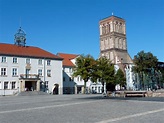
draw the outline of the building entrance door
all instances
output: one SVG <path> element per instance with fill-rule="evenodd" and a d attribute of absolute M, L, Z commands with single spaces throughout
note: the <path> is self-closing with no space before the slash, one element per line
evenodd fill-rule
<path fill-rule="evenodd" d="M 28 91 L 32 91 L 36 90 L 37 86 L 36 88 L 37 84 L 36 85 L 37 81 L 25 81 L 25 90 Z"/>

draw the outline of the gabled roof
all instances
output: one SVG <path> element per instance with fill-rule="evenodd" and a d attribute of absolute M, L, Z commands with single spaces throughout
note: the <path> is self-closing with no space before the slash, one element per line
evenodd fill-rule
<path fill-rule="evenodd" d="M 12 44 L 10 44 L 0 43 L 0 55 L 12 56 L 25 57 L 44 58 L 55 59 L 62 60 L 62 58 L 60 58 L 60 57 L 49 52 L 37 47 L 29 46 L 20 46 Z"/>
<path fill-rule="evenodd" d="M 79 56 L 80 55 L 73 54 L 59 53 L 57 55 L 62 58 L 64 59 L 63 62 L 63 66 L 67 66 L 71 67 L 75 66 L 72 62 L 71 60 Z"/>

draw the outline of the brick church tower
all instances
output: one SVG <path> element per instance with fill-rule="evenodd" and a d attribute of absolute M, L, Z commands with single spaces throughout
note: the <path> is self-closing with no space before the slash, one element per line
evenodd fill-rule
<path fill-rule="evenodd" d="M 119 17 L 113 16 L 113 15 L 111 16 L 106 18 L 102 20 L 101 19 L 99 23 L 100 33 L 100 58 L 101 56 L 105 56 L 111 61 L 116 65 L 118 65 L 124 72 L 124 64 L 129 64 L 133 63 L 133 62 L 129 54 L 128 53 L 127 48 L 126 31 L 125 20 Z"/>

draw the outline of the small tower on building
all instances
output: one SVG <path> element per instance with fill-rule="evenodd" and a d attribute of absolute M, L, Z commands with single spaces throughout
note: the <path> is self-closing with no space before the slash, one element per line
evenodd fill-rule
<path fill-rule="evenodd" d="M 15 45 L 21 46 L 25 46 L 26 42 L 26 34 L 24 30 L 23 31 L 21 27 L 20 27 L 17 32 L 14 36 L 15 36 L 15 40 L 14 38 L 15 42 Z"/>

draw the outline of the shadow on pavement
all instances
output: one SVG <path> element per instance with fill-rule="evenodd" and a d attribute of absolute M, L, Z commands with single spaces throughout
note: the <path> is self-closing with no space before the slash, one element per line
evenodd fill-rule
<path fill-rule="evenodd" d="M 149 101 L 160 102 L 164 102 L 164 97 L 124 97 L 126 98 L 122 97 L 105 97 L 101 95 L 93 95 L 95 96 L 90 96 L 82 97 L 78 98 L 77 96 L 77 99 L 90 99 L 94 100 L 92 99 L 98 100 L 102 99 L 105 100 L 103 99 L 110 100 L 110 99 L 113 100 L 123 100 L 121 101 L 126 100 L 132 100 L 136 101 L 134 100 L 139 101 Z"/>

